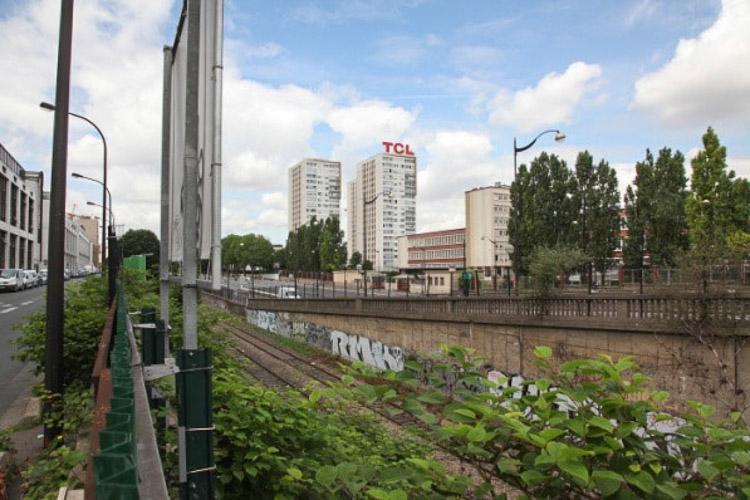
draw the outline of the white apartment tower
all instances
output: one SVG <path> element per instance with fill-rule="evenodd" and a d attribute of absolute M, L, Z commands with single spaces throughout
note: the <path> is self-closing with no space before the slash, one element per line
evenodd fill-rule
<path fill-rule="evenodd" d="M 314 215 L 320 222 L 332 216 L 340 217 L 341 179 L 341 162 L 319 159 L 307 158 L 289 168 L 288 230 L 291 232 L 308 223 Z"/>
<path fill-rule="evenodd" d="M 397 237 L 415 233 L 416 227 L 416 186 L 417 164 L 416 157 L 412 154 L 394 154 L 387 152 L 378 154 L 357 164 L 356 179 L 348 184 L 348 217 L 347 226 L 349 259 L 356 250 L 363 255 L 363 260 L 372 261 L 375 271 L 389 271 L 398 269 L 398 250 Z M 410 152 L 408 145 L 405 151 Z"/>
<path fill-rule="evenodd" d="M 512 207 L 510 197 L 510 186 L 498 183 L 492 186 L 477 188 L 465 192 L 466 242 L 466 261 L 468 268 L 483 269 L 486 276 L 490 276 L 494 269 L 498 272 L 510 269 L 512 250 L 509 239 L 509 226 L 512 216 Z"/>

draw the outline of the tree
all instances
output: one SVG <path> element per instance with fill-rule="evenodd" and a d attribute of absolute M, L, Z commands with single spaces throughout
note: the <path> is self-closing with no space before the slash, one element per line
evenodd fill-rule
<path fill-rule="evenodd" d="M 323 224 L 321 239 L 319 244 L 320 264 L 320 268 L 324 271 L 329 272 L 343 268 L 346 262 L 346 246 L 343 240 L 344 234 L 339 225 L 339 220 L 337 216 L 326 218 Z"/>
<path fill-rule="evenodd" d="M 160 248 L 160 243 L 158 238 L 152 231 L 145 229 L 131 230 L 124 234 L 121 241 L 122 247 L 123 257 L 127 257 L 135 255 L 146 255 L 151 259 L 151 262 L 159 262 Z"/>
<path fill-rule="evenodd" d="M 356 269 L 357 267 L 358 266 L 362 264 L 362 254 L 358 251 L 354 251 L 351 256 L 348 267 L 350 268 L 348 269 Z"/>
<path fill-rule="evenodd" d="M 616 172 L 605 160 L 601 160 L 595 168 L 593 158 L 588 151 L 580 152 L 576 160 L 575 175 L 577 188 L 574 197 L 578 211 L 578 218 L 577 222 L 580 229 L 579 248 L 591 258 L 596 269 L 604 275 L 612 260 L 612 254 L 617 246 L 619 227 L 619 196 Z"/>
<path fill-rule="evenodd" d="M 253 268 L 270 269 L 274 261 L 274 252 L 272 244 L 266 237 L 250 233 L 243 236 L 234 235 L 234 234 L 227 236 L 222 239 L 222 268 L 233 271 L 244 271 L 249 265 Z"/>
<path fill-rule="evenodd" d="M 704 147 L 692 161 L 693 173 L 691 179 L 691 190 L 686 202 L 687 224 L 689 228 L 691 243 L 696 250 L 714 258 L 723 256 L 726 251 L 728 237 L 738 231 L 748 232 L 750 224 L 750 205 L 747 201 L 750 194 L 750 183 L 745 179 L 735 179 L 734 171 L 727 172 L 726 148 L 720 144 L 719 138 L 710 126 L 702 137 Z"/>
<path fill-rule="evenodd" d="M 645 161 L 635 164 L 636 176 L 632 184 L 627 187 L 624 199 L 626 214 L 625 224 L 628 231 L 628 236 L 623 245 L 623 260 L 626 267 L 630 269 L 642 269 L 644 264 L 644 256 L 647 252 L 646 243 L 646 234 L 650 227 L 652 219 L 652 209 L 654 202 L 654 162 L 652 153 L 647 148 Z"/>

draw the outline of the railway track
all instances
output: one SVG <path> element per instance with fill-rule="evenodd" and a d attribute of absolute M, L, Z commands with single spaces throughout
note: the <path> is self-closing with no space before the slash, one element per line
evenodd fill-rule
<path fill-rule="evenodd" d="M 252 361 L 252 365 L 247 369 L 249 374 L 265 386 L 279 390 L 285 390 L 290 387 L 304 394 L 309 394 L 310 381 L 329 388 L 331 383 L 342 383 L 343 375 L 326 367 L 321 363 L 315 363 L 307 356 L 301 354 L 289 347 L 278 344 L 253 331 L 227 323 L 218 323 L 220 327 L 235 337 L 237 346 L 236 350 L 242 356 Z M 390 403 L 375 405 L 361 403 L 361 405 L 400 428 L 413 430 L 418 429 L 426 430 L 430 427 L 409 413 Z M 443 451 L 435 457 L 452 469 L 458 468 L 464 474 L 474 475 L 468 470 L 477 467 L 482 467 L 486 473 L 492 474 L 490 464 L 469 464 L 459 457 L 452 454 L 450 450 L 434 442 Z M 494 478 L 492 482 L 498 491 L 510 492 L 510 498 L 514 498 L 518 492 Z"/>
<path fill-rule="evenodd" d="M 317 382 L 326 387 L 331 383 L 342 383 L 342 375 L 320 364 L 312 364 L 310 358 L 300 354 L 288 347 L 277 344 L 252 331 L 226 323 L 220 323 L 221 327 L 236 338 L 238 342 L 237 352 L 252 361 L 253 365 L 248 370 L 249 374 L 269 387 L 282 390 L 290 387 L 303 393 L 308 393 L 306 388 L 311 381 Z M 398 426 L 416 426 L 424 429 L 428 428 L 422 421 L 407 412 L 403 412 L 396 406 L 389 403 L 382 405 L 373 405 L 362 403 L 362 405 Z"/>

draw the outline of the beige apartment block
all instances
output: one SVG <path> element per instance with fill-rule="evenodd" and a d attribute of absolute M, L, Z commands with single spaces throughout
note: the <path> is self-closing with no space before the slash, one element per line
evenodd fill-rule
<path fill-rule="evenodd" d="M 397 242 L 399 236 L 415 233 L 416 227 L 417 160 L 415 156 L 386 153 L 380 153 L 357 164 L 356 179 L 348 184 L 348 219 L 347 224 L 348 258 L 356 251 L 363 255 L 364 260 L 372 261 L 375 271 L 392 271 L 398 268 L 399 252 Z"/>
<path fill-rule="evenodd" d="M 320 221 L 333 216 L 340 218 L 341 178 L 341 162 L 311 158 L 306 158 L 289 168 L 288 175 L 289 185 L 288 208 L 288 228 L 291 232 L 306 224 L 314 217 Z"/>
<path fill-rule="evenodd" d="M 510 196 L 510 186 L 498 183 L 492 186 L 476 188 L 465 193 L 466 237 L 466 262 L 467 268 L 480 269 L 484 271 L 485 276 L 490 276 L 496 273 L 505 275 L 512 266 L 511 256 L 513 251 L 509 237 L 509 228 L 512 217 L 512 208 Z"/>

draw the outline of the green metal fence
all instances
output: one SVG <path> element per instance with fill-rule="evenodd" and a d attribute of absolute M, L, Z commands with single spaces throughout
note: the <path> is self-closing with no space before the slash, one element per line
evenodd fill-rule
<path fill-rule="evenodd" d="M 106 425 L 99 435 L 100 450 L 94 458 L 94 473 L 96 488 L 96 496 L 98 500 L 139 499 L 138 486 L 135 420 L 134 386 L 131 370 L 131 348 L 128 336 L 126 309 L 123 289 L 118 285 L 117 296 L 116 321 L 113 346 L 109 356 L 112 376 L 112 390 L 111 407 L 106 416 Z"/>

